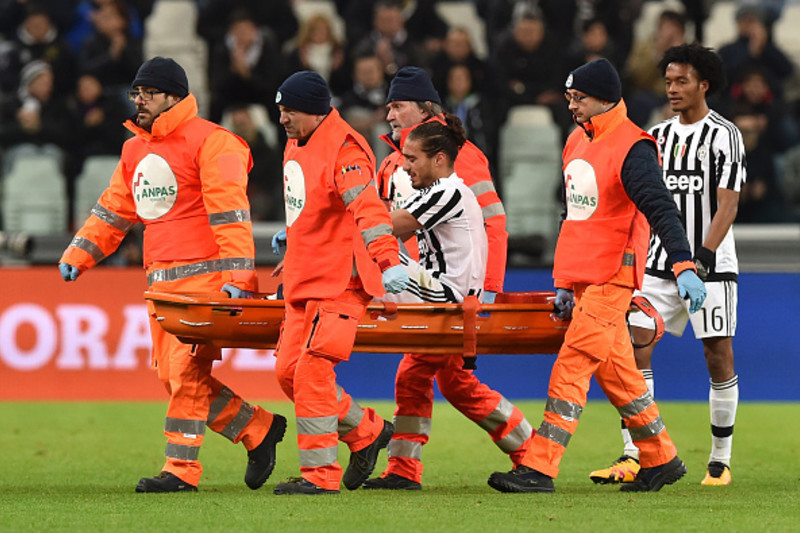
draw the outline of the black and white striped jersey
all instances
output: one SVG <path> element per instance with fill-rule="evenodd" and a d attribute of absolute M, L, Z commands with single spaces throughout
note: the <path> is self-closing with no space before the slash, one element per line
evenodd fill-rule
<path fill-rule="evenodd" d="M 650 132 L 656 140 L 662 157 L 664 183 L 676 202 L 693 254 L 703 243 L 718 207 L 717 190 L 723 188 L 739 192 L 746 180 L 746 160 L 742 135 L 735 125 L 712 110 L 701 120 L 692 124 L 681 124 L 677 115 L 654 126 Z M 731 228 L 716 251 L 716 264 L 707 280 L 736 279 L 738 266 L 733 233 Z M 671 265 L 667 259 L 667 253 L 657 236 L 653 235 L 650 242 L 647 267 L 647 273 L 660 277 L 672 279 Z"/>
<path fill-rule="evenodd" d="M 443 283 L 455 289 L 463 295 L 476 294 L 483 289 L 488 251 L 488 244 L 481 207 L 473 193 L 454 172 L 448 177 L 439 179 L 427 188 L 417 191 L 402 205 L 424 228 L 416 232 L 419 249 L 420 265 Z"/>

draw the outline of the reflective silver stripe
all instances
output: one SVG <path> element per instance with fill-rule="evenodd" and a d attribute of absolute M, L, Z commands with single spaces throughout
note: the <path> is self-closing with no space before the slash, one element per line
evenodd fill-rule
<path fill-rule="evenodd" d="M 254 270 L 254 260 L 251 258 L 226 258 L 199 262 L 180 266 L 162 270 L 154 270 L 147 275 L 148 283 L 151 285 L 157 282 L 166 282 L 209 273 L 214 272 L 220 272 L 232 270 Z"/>
<path fill-rule="evenodd" d="M 216 225 L 251 221 L 250 211 L 246 209 L 235 210 L 224 212 L 209 214 L 208 217 L 210 225 Z"/>
<path fill-rule="evenodd" d="M 572 435 L 567 431 L 559 427 L 544 421 L 543 421 L 537 432 L 537 434 L 565 447 L 566 447 Z"/>
<path fill-rule="evenodd" d="M 559 399 L 548 397 L 545 408 L 545 411 L 561 416 L 565 420 L 569 421 L 578 420 L 584 408 L 578 404 Z"/>
<path fill-rule="evenodd" d="M 342 195 L 342 199 L 346 207 L 351 203 L 366 189 L 367 185 L 359 185 L 361 186 L 356 186 L 349 189 Z"/>
<path fill-rule="evenodd" d="M 194 461 L 198 459 L 199 455 L 200 447 L 196 446 L 176 444 L 167 442 L 165 452 L 165 456 L 172 459 Z"/>
<path fill-rule="evenodd" d="M 505 437 L 496 442 L 496 445 L 503 451 L 507 453 L 513 452 L 522 446 L 530 437 L 532 433 L 532 427 L 526 419 L 523 419 L 518 426 Z"/>
<path fill-rule="evenodd" d="M 361 232 L 362 238 L 365 244 L 365 245 L 369 246 L 370 243 L 376 239 L 384 235 L 392 235 L 392 229 L 391 225 L 385 224 L 380 224 L 368 229 Z"/>
<path fill-rule="evenodd" d="M 495 216 L 504 215 L 506 214 L 504 210 L 503 206 L 501 202 L 497 202 L 486 206 L 482 208 L 482 214 L 485 221 Z"/>
<path fill-rule="evenodd" d="M 514 408 L 513 404 L 503 397 L 502 396 L 496 408 L 484 419 L 476 423 L 487 432 L 493 432 L 502 424 L 506 423 L 510 418 Z"/>
<path fill-rule="evenodd" d="M 642 396 L 624 405 L 617 408 L 618 411 L 621 417 L 627 419 L 632 417 L 645 411 L 648 407 L 654 403 L 653 397 L 649 391 L 646 391 Z"/>
<path fill-rule="evenodd" d="M 343 388 L 337 384 L 334 386 L 336 387 L 337 399 L 337 403 L 341 402 L 343 394 Z M 352 400 L 353 403 L 355 403 L 355 400 Z"/>
<path fill-rule="evenodd" d="M 421 459 L 422 444 L 418 442 L 409 441 L 401 439 L 392 439 L 389 443 L 387 449 L 388 457 L 404 457 L 419 460 Z"/>
<path fill-rule="evenodd" d="M 69 245 L 81 249 L 88 253 L 97 264 L 106 257 L 102 250 L 94 243 L 82 237 L 74 237 Z"/>
<path fill-rule="evenodd" d="M 247 403 L 243 401 L 239 411 L 220 433 L 223 436 L 233 441 L 250 421 L 252 419 L 254 412 L 253 408 Z"/>
<path fill-rule="evenodd" d="M 91 210 L 91 213 L 98 218 L 114 228 L 127 233 L 135 224 L 135 222 L 128 221 L 117 214 L 112 212 L 98 203 L 96 203 Z"/>
<path fill-rule="evenodd" d="M 660 416 L 647 425 L 635 428 L 627 428 L 633 441 L 641 440 L 660 434 L 665 428 L 665 426 Z"/>
<path fill-rule="evenodd" d="M 430 435 L 432 422 L 430 418 L 423 417 L 401 416 L 395 416 L 393 421 L 395 428 L 395 433 Z"/>
<path fill-rule="evenodd" d="M 223 386 L 219 393 L 210 406 L 208 415 L 207 424 L 213 423 L 227 405 L 233 399 L 233 394 L 232 390 L 225 386 Z"/>
<path fill-rule="evenodd" d="M 346 416 L 342 420 L 338 421 L 338 432 L 340 436 L 343 436 L 359 426 L 363 418 L 364 412 L 362 407 L 353 400 Z"/>
<path fill-rule="evenodd" d="M 202 420 L 192 420 L 167 417 L 165 421 L 165 426 L 164 431 L 169 432 L 198 435 L 204 435 L 206 422 Z"/>
<path fill-rule="evenodd" d="M 337 432 L 338 418 L 335 414 L 331 416 L 317 417 L 297 417 L 297 433 L 303 435 L 321 435 Z"/>
<path fill-rule="evenodd" d="M 622 266 L 633 266 L 635 261 L 635 255 L 630 253 L 625 253 L 623 256 Z"/>
<path fill-rule="evenodd" d="M 470 190 L 473 192 L 476 197 L 484 193 L 489 192 L 496 192 L 493 182 L 488 180 L 484 180 L 475 183 L 469 186 Z"/>
<path fill-rule="evenodd" d="M 332 464 L 337 460 L 338 446 L 329 448 L 307 450 L 303 449 L 299 449 L 299 458 L 300 466 L 305 467 L 314 467 L 327 466 Z"/>

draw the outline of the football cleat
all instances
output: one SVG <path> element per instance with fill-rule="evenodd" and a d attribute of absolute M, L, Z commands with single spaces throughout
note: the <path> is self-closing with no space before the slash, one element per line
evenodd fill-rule
<path fill-rule="evenodd" d="M 716 461 L 708 463 L 708 468 L 705 477 L 701 482 L 701 485 L 712 486 L 728 485 L 732 482 L 730 468 L 722 462 Z"/>
<path fill-rule="evenodd" d="M 591 472 L 590 479 L 595 483 L 605 484 L 632 483 L 635 479 L 640 469 L 639 461 L 637 459 L 627 455 L 623 455 L 607 468 Z"/>

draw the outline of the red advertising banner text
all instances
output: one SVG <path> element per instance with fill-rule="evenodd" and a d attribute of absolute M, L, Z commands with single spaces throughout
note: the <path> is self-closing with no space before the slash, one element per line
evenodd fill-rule
<path fill-rule="evenodd" d="M 146 286 L 144 271 L 139 268 L 97 268 L 85 273 L 75 282 L 64 283 L 57 268 L 53 267 L 4 268 L 0 296 L 0 400 L 166 400 L 166 393 L 150 364 L 151 341 L 146 306 L 143 296 Z M 247 399 L 286 400 L 274 375 L 275 358 L 271 350 L 232 349 L 223 351 L 223 360 L 216 363 L 215 375 Z M 258 271 L 262 281 L 269 282 L 269 270 Z"/>

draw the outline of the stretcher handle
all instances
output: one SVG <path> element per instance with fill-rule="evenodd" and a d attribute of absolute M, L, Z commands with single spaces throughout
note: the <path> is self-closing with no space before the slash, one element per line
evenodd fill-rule
<path fill-rule="evenodd" d="M 481 309 L 481 303 L 475 295 L 469 295 L 464 300 L 462 305 L 463 311 L 463 358 L 475 358 L 477 351 L 477 317 L 478 313 Z"/>

